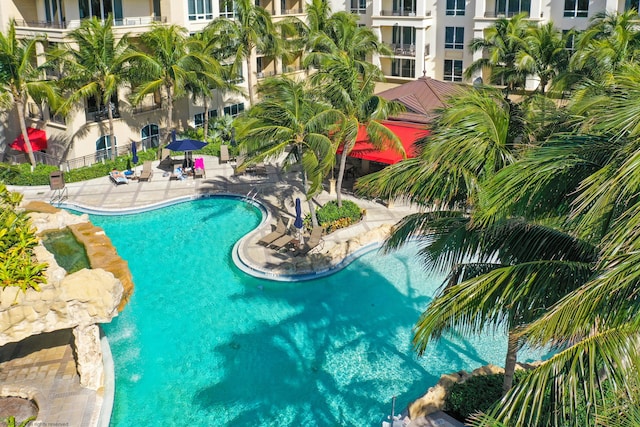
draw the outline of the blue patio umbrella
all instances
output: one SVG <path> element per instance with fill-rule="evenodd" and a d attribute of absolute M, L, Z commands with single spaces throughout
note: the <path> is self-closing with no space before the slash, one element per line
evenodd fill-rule
<path fill-rule="evenodd" d="M 132 160 L 135 166 L 135 164 L 139 161 L 137 153 L 137 149 L 136 142 L 134 141 L 131 146 Z"/>
<path fill-rule="evenodd" d="M 303 223 L 302 214 L 301 203 L 300 198 L 296 198 L 295 203 L 296 217 L 294 222 L 294 226 L 299 229 L 299 230 L 303 228 Z"/>
<path fill-rule="evenodd" d="M 302 234 L 303 224 L 301 204 L 300 198 L 296 198 L 295 203 L 296 217 L 294 223 L 294 227 L 296 227 L 298 231 L 297 233 L 298 235 L 298 239 L 299 245 L 303 245 L 303 232 Z"/>
<path fill-rule="evenodd" d="M 175 140 L 168 144 L 167 148 L 172 151 L 180 151 L 185 152 L 185 163 L 190 167 L 187 162 L 189 157 L 188 154 L 189 152 L 201 149 L 209 144 L 202 141 L 190 139 L 183 139 L 181 140 Z"/>

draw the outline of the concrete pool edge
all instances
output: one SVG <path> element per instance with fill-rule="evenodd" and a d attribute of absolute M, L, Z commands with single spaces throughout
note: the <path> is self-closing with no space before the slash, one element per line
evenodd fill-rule
<path fill-rule="evenodd" d="M 245 202 L 259 209 L 262 214 L 262 219 L 256 227 L 237 241 L 234 245 L 231 254 L 233 262 L 238 269 L 250 276 L 267 280 L 287 282 L 312 280 L 330 275 L 343 269 L 353 262 L 354 260 L 368 252 L 378 249 L 383 245 L 380 241 L 372 242 L 346 254 L 338 260 L 311 271 L 304 271 L 296 273 L 290 273 L 275 271 L 269 271 L 248 260 L 248 257 L 242 255 L 242 246 L 247 245 L 247 241 L 260 231 L 261 226 L 270 221 L 272 216 L 270 211 L 264 203 L 257 199 L 238 194 L 217 192 L 188 196 L 182 196 L 159 202 L 133 208 L 119 209 L 100 209 L 76 203 L 60 203 L 56 207 L 75 210 L 81 213 L 112 216 L 137 214 L 167 207 L 186 202 L 210 198 L 230 198 Z"/>

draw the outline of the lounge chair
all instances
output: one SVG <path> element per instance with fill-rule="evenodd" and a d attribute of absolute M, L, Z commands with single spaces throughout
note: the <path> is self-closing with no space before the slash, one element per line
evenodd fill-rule
<path fill-rule="evenodd" d="M 194 161 L 194 178 L 201 178 L 206 177 L 206 175 L 204 165 L 204 159 L 202 158 L 196 158 Z"/>
<path fill-rule="evenodd" d="M 138 181 L 150 181 L 151 178 L 153 174 L 152 166 L 152 162 L 150 161 L 144 161 L 143 166 L 143 168 L 138 179 L 140 180 Z"/>
<path fill-rule="evenodd" d="M 111 170 L 113 171 L 109 172 L 109 177 L 113 184 L 117 186 L 117 185 L 124 184 L 128 184 L 128 180 L 124 174 L 123 172 L 116 170 Z"/>
<path fill-rule="evenodd" d="M 286 235 L 288 227 L 284 223 L 280 217 L 276 224 L 274 231 L 261 238 L 258 242 L 267 246 L 282 236 Z"/>
<path fill-rule="evenodd" d="M 267 246 L 271 247 L 277 250 L 284 248 L 286 246 L 296 238 L 293 235 L 285 234 L 273 241 L 269 244 Z"/>
<path fill-rule="evenodd" d="M 228 147 L 227 145 L 221 145 L 220 148 L 220 163 L 226 163 L 230 161 L 230 159 Z"/>
<path fill-rule="evenodd" d="M 298 251 L 296 255 L 305 255 L 315 248 L 319 246 L 321 250 L 324 245 L 324 242 L 322 238 L 323 228 L 321 227 L 313 227 L 310 238 L 306 241 L 304 247 Z"/>
<path fill-rule="evenodd" d="M 177 167 L 174 171 L 170 176 L 170 181 L 173 180 L 184 180 L 186 179 L 186 175 L 185 175 L 183 170 L 181 167 Z"/>

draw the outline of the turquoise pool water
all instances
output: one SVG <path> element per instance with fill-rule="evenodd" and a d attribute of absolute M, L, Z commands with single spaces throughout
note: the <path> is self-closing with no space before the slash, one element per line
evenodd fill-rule
<path fill-rule="evenodd" d="M 472 369 L 487 363 L 503 364 L 506 337 L 487 336 L 480 339 L 449 337 L 430 347 L 425 357 L 418 359 L 411 349 L 412 327 L 442 279 L 428 276 L 414 257 L 415 247 L 384 256 L 371 251 L 338 273 L 318 280 L 295 283 L 273 282 L 248 277 L 233 266 L 230 255 L 234 243 L 260 222 L 260 210 L 235 199 L 214 198 L 189 202 L 141 214 L 125 216 L 91 216 L 92 222 L 104 228 L 123 258 L 128 260 L 136 287 L 130 303 L 111 324 L 104 325 L 115 361 L 116 392 L 111 425 L 284 426 L 378 426 L 382 416 L 389 413 L 392 396 L 398 396 L 396 408 L 401 409 L 435 383 L 441 374 L 464 369 Z M 542 355 L 529 354 L 529 360 Z"/>

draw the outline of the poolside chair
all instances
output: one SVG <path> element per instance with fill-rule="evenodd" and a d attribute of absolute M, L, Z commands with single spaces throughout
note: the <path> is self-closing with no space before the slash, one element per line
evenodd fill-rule
<path fill-rule="evenodd" d="M 150 161 L 144 161 L 143 166 L 143 168 L 138 179 L 140 180 L 138 181 L 150 181 L 151 178 L 153 174 L 152 166 L 152 162 Z"/>
<path fill-rule="evenodd" d="M 227 145 L 221 145 L 220 148 L 220 163 L 226 163 L 230 161 L 230 159 L 228 147 Z"/>
<path fill-rule="evenodd" d="M 128 180 L 124 174 L 123 172 L 116 170 L 111 170 L 113 171 L 109 172 L 109 177 L 113 184 L 117 186 L 117 185 L 124 184 L 128 184 Z"/>
<path fill-rule="evenodd" d="M 323 231 L 324 231 L 322 227 L 313 227 L 310 238 L 305 243 L 304 247 L 297 252 L 296 255 L 305 255 L 318 246 L 321 250 L 324 245 L 324 242 L 322 238 Z"/>
<path fill-rule="evenodd" d="M 279 238 L 286 234 L 291 222 L 290 218 L 289 223 L 286 227 L 281 218 L 278 218 L 274 231 L 261 238 L 258 242 L 267 246 Z"/>
<path fill-rule="evenodd" d="M 295 237 L 289 234 L 285 234 L 273 241 L 269 244 L 267 246 L 271 247 L 277 250 L 279 250 L 285 247 L 295 239 Z"/>

